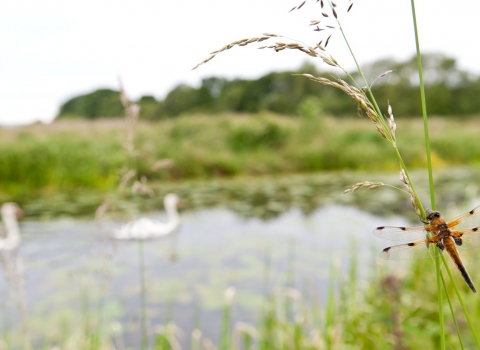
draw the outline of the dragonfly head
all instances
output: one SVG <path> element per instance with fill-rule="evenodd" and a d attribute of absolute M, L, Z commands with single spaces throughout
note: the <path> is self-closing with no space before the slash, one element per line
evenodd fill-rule
<path fill-rule="evenodd" d="M 429 209 L 427 209 L 426 212 L 426 218 L 430 221 L 436 218 L 440 218 L 441 214 L 437 211 L 433 211 Z"/>

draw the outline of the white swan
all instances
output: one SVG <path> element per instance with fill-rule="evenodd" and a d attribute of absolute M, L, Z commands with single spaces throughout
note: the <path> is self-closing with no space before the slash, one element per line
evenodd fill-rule
<path fill-rule="evenodd" d="M 19 246 L 20 242 L 20 232 L 18 223 L 16 219 L 23 215 L 23 210 L 15 203 L 8 202 L 1 205 L 0 212 L 5 230 L 4 235 L 0 239 L 0 251 L 10 251 L 15 249 Z"/>
<path fill-rule="evenodd" d="M 142 218 L 129 222 L 113 233 L 112 238 L 120 240 L 142 240 L 160 238 L 171 234 L 177 231 L 180 225 L 180 218 L 177 209 L 181 202 L 180 198 L 176 195 L 171 193 L 164 196 L 164 206 L 169 220 L 165 223 L 146 218 Z"/>

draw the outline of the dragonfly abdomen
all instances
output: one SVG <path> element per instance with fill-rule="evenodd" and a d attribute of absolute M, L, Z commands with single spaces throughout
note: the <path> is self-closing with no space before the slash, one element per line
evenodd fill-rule
<path fill-rule="evenodd" d="M 444 238 L 443 242 L 446 249 L 452 259 L 460 272 L 462 275 L 465 281 L 470 288 L 473 292 L 477 292 L 476 291 L 475 287 L 472 281 L 459 256 L 452 238 Z"/>

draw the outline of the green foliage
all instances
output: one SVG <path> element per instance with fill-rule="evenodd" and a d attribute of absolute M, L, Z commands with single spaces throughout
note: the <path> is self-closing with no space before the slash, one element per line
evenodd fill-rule
<path fill-rule="evenodd" d="M 163 102 L 161 112 L 161 117 L 169 117 L 176 116 L 186 111 L 193 111 L 199 107 L 203 102 L 201 98 L 202 92 L 192 87 L 185 85 L 179 85 L 170 92 L 168 94 Z"/>
<path fill-rule="evenodd" d="M 267 120 L 264 120 L 259 123 L 254 124 L 250 123 L 241 125 L 230 130 L 227 136 L 227 143 L 233 151 L 238 152 L 251 151 L 259 149 L 261 147 L 269 148 L 273 150 L 281 147 L 286 142 L 288 130 L 282 129 L 279 125 Z"/>
<path fill-rule="evenodd" d="M 398 165 L 391 155 L 392 150 L 387 147 L 366 117 L 350 119 L 334 119 L 323 115 L 319 117 L 295 118 L 264 114 L 250 116 L 242 115 L 223 114 L 216 117 L 196 115 L 139 124 L 136 140 L 138 175 L 145 175 L 150 181 L 201 178 L 243 175 L 272 174 L 348 169 L 355 170 L 398 170 Z M 0 200 L 19 200 L 23 202 L 39 193 L 61 193 L 70 194 L 87 189 L 96 190 L 107 190 L 115 188 L 118 180 L 118 170 L 125 162 L 123 143 L 125 131 L 123 120 L 76 121 L 56 121 L 51 125 L 37 125 L 15 129 L 0 129 Z M 466 165 L 480 165 L 479 126 L 475 119 L 460 120 L 435 118 L 430 123 L 431 128 L 432 157 L 435 166 Z M 413 120 L 397 118 L 398 130 L 397 137 L 406 165 L 413 167 L 425 167 L 426 161 L 422 154 L 422 125 Z M 159 169 L 152 167 L 157 160 L 169 158 L 174 162 L 170 167 Z"/>
<path fill-rule="evenodd" d="M 71 99 L 61 106 L 58 116 L 59 118 L 66 117 L 81 117 L 91 119 L 102 117 L 118 117 L 124 115 L 124 110 L 120 100 L 119 93 L 109 89 L 101 89 L 88 94 L 79 96 Z"/>
<path fill-rule="evenodd" d="M 155 97 L 148 95 L 144 96 L 142 96 L 137 102 L 137 103 L 140 107 L 140 118 L 143 120 L 152 120 L 157 119 L 158 114 L 160 109 L 162 105 L 160 102 L 155 99 Z"/>
<path fill-rule="evenodd" d="M 215 77 L 205 78 L 199 88 L 181 84 L 168 93 L 163 101 L 158 101 L 152 96 L 143 96 L 137 102 L 141 108 L 141 119 L 156 120 L 174 117 L 184 114 L 201 113 L 211 114 L 228 112 L 255 113 L 266 111 L 287 115 L 317 115 L 321 112 L 338 116 L 355 116 L 357 107 L 354 101 L 337 89 L 326 87 L 296 74 L 308 73 L 317 76 L 329 77 L 332 73 L 318 70 L 315 66 L 306 64 L 295 71 L 270 73 L 255 80 L 236 79 L 230 80 Z M 430 115 L 458 116 L 480 113 L 480 77 L 458 69 L 454 59 L 438 54 L 430 54 L 423 57 L 427 101 Z M 403 62 L 398 62 L 388 59 L 379 60 L 366 67 L 365 71 L 371 82 L 386 70 L 394 70 L 391 74 L 376 81 L 373 88 L 377 101 L 385 106 L 389 100 L 396 116 L 412 117 L 421 113 L 421 102 L 418 97 L 418 77 L 415 57 Z M 102 89 L 89 94 L 76 97 L 66 102 L 60 109 L 59 117 L 81 117 L 92 118 L 118 116 L 125 115 L 116 91 Z M 347 76 L 334 72 L 335 76 L 348 80 Z"/>
<path fill-rule="evenodd" d="M 309 96 L 301 100 L 301 101 L 296 109 L 296 114 L 303 117 L 310 119 L 314 119 L 322 115 L 323 109 L 322 101 L 319 97 L 315 96 Z"/>

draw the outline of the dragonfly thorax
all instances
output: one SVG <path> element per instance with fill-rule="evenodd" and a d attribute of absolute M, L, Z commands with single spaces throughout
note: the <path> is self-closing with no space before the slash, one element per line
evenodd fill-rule
<path fill-rule="evenodd" d="M 427 209 L 426 212 L 426 216 L 427 220 L 431 221 L 435 219 L 436 218 L 440 218 L 441 214 L 437 211 L 433 211 L 429 209 Z"/>
<path fill-rule="evenodd" d="M 426 213 L 427 214 L 427 218 L 429 221 L 430 225 L 426 227 L 426 230 L 431 232 L 435 235 L 439 237 L 443 240 L 444 239 L 451 236 L 452 234 L 451 230 L 448 227 L 448 225 L 442 217 L 441 219 L 441 214 L 437 211 L 432 211 L 428 209 Z"/>

